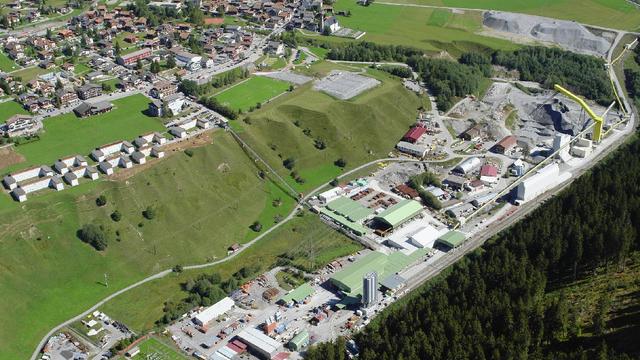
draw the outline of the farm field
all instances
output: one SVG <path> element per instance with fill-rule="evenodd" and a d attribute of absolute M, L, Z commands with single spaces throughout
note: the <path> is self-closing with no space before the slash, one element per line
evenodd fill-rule
<path fill-rule="evenodd" d="M 14 101 L 8 101 L 0 103 L 0 123 L 2 123 L 12 116 L 18 114 L 29 114 L 18 102 Z"/>
<path fill-rule="evenodd" d="M 78 154 L 87 155 L 93 149 L 98 146 L 119 140 L 132 140 L 138 135 L 151 131 L 161 131 L 165 128 L 156 118 L 150 117 L 142 113 L 148 106 L 148 99 L 142 95 L 135 95 L 113 101 L 114 109 L 110 112 L 83 119 L 78 118 L 72 113 L 56 116 L 44 120 L 45 131 L 41 135 L 40 140 L 15 147 L 16 151 L 25 157 L 26 161 L 1 170 L 5 172 L 10 172 L 33 165 L 46 164 L 51 164 L 60 157 Z"/>
<path fill-rule="evenodd" d="M 347 169 L 375 159 L 387 156 L 401 136 L 415 120 L 417 109 L 427 100 L 405 89 L 398 79 L 379 71 L 366 70 L 372 75 L 382 81 L 381 85 L 348 101 L 337 100 L 323 93 L 313 90 L 311 84 L 307 84 L 280 98 L 250 114 L 251 120 L 250 124 L 241 121 L 244 131 L 239 135 L 251 145 L 286 179 L 299 191 L 304 192 L 330 180 L 343 171 L 333 163 L 340 158 L 346 159 Z M 308 69 L 308 73 L 321 74 L 333 68 L 356 70 L 358 67 L 338 66 L 325 62 L 319 62 Z M 296 161 L 292 171 L 283 166 L 283 159 L 292 158 Z M 301 184 L 296 182 L 290 174 L 293 171 L 306 181 Z M 315 147 L 317 139 L 326 143 L 326 148 L 321 150 Z"/>
<path fill-rule="evenodd" d="M 147 330 L 153 328 L 154 322 L 163 315 L 163 304 L 167 301 L 179 301 L 187 296 L 180 284 L 203 273 L 219 273 L 223 279 L 227 278 L 247 264 L 252 263 L 261 264 L 261 270 L 265 271 L 274 265 L 278 255 L 289 253 L 294 256 L 294 263 L 304 266 L 322 266 L 335 258 L 348 255 L 360 250 L 361 246 L 338 232 L 321 223 L 316 215 L 306 212 L 304 216 L 295 218 L 262 239 L 233 259 L 228 262 L 206 269 L 194 271 L 189 270 L 147 283 L 120 296 L 109 302 L 101 309 L 114 318 L 120 319 L 135 331 Z M 308 255 L 313 253 L 313 261 Z"/>
<path fill-rule="evenodd" d="M 19 204 L 4 196 L 0 197 L 0 266 L 3 270 L 0 279 L 0 353 L 0 359 L 26 359 L 43 335 L 55 325 L 85 310 L 100 299 L 149 275 L 179 264 L 197 264 L 226 256 L 228 245 L 242 243 L 258 235 L 248 227 L 259 218 L 265 231 L 274 223 L 273 217 L 278 214 L 284 216 L 291 210 L 293 202 L 278 188 L 260 179 L 253 164 L 243 153 L 231 136 L 223 132 L 213 132 L 211 144 L 194 149 L 192 158 L 181 152 L 170 152 L 165 159 L 150 168 L 122 181 L 89 182 L 84 185 L 59 192 L 48 192 L 30 198 L 28 202 Z M 109 237 L 107 250 L 98 252 L 77 238 L 76 231 L 88 222 L 106 226 Z M 151 220 L 144 219 L 141 212 L 150 206 L 155 207 L 157 215 Z M 96 207 L 95 199 L 102 194 L 107 197 L 107 205 Z M 111 221 L 110 214 L 117 210 L 123 215 L 119 222 Z M 109 274 L 109 288 L 103 286 L 104 272 Z M 275 199 L 283 199 L 281 206 L 273 206 Z M 296 239 L 292 238 L 285 248 L 291 248 Z"/>
<path fill-rule="evenodd" d="M 629 1 L 621 0 L 386 0 L 384 2 L 467 8 L 502 10 L 576 21 L 587 24 L 624 30 L 638 30 L 640 26 L 640 10 Z"/>
<path fill-rule="evenodd" d="M 258 103 L 263 103 L 272 98 L 288 90 L 290 85 L 286 82 L 265 77 L 255 76 L 248 80 L 219 93 L 215 97 L 219 102 L 237 110 L 248 111 L 250 107 L 254 107 Z"/>
<path fill-rule="evenodd" d="M 385 44 L 411 46 L 435 53 L 445 50 L 455 57 L 464 51 L 477 50 L 514 49 L 517 45 L 501 39 L 476 34 L 482 27 L 482 14 L 478 12 L 453 13 L 449 10 L 398 6 L 375 3 L 367 7 L 360 6 L 355 2 L 340 0 L 335 3 L 334 8 L 338 11 L 351 11 L 351 17 L 340 17 L 340 24 L 345 27 L 367 32 L 362 40 Z"/>
<path fill-rule="evenodd" d="M 0 71 L 6 72 L 10 72 L 19 69 L 20 67 L 3 52 L 0 51 Z"/>

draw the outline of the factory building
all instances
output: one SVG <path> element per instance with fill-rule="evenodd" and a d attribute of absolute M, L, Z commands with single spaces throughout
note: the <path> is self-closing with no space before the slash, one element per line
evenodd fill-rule
<path fill-rule="evenodd" d="M 277 355 L 281 347 L 281 343 L 264 334 L 260 331 L 254 328 L 247 328 L 238 334 L 238 338 L 248 346 L 255 354 L 264 359 L 272 359 Z"/>
<path fill-rule="evenodd" d="M 512 135 L 510 135 L 505 137 L 497 143 L 495 144 L 493 148 L 494 152 L 498 153 L 503 154 L 511 149 L 516 146 L 517 142 L 517 138 Z"/>
<path fill-rule="evenodd" d="M 377 278 L 377 274 L 374 270 L 364 275 L 363 279 L 363 285 L 362 304 L 365 309 L 377 303 L 378 298 L 377 293 L 377 285 L 378 283 Z"/>
<path fill-rule="evenodd" d="M 207 308 L 193 317 L 192 320 L 196 325 L 203 326 L 216 319 L 220 316 L 231 310 L 235 305 L 234 300 L 229 297 L 226 297 L 221 300 L 215 304 Z"/>
<path fill-rule="evenodd" d="M 421 158 L 425 156 L 429 149 L 425 146 L 417 145 L 409 142 L 403 141 L 401 141 L 397 143 L 396 148 L 400 151 L 407 154 Z"/>
<path fill-rule="evenodd" d="M 527 178 L 518 185 L 516 189 L 516 202 L 525 202 L 533 199 L 552 188 L 567 180 L 571 177 L 571 173 L 567 172 L 560 172 L 559 166 L 557 163 L 553 163 L 543 168 L 530 177 Z"/>
<path fill-rule="evenodd" d="M 421 126 L 415 126 L 408 130 L 405 134 L 402 139 L 403 141 L 415 144 L 426 131 L 426 128 Z"/>
<path fill-rule="evenodd" d="M 439 237 L 436 243 L 442 245 L 447 248 L 453 249 L 461 245 L 465 240 L 465 235 L 458 231 L 452 230 Z"/>
<path fill-rule="evenodd" d="M 453 170 L 453 172 L 464 175 L 466 175 L 472 172 L 481 166 L 482 164 L 481 160 L 477 157 L 469 157 L 457 165 Z"/>
<path fill-rule="evenodd" d="M 385 229 L 391 229 L 396 228 L 419 214 L 423 211 L 422 205 L 417 201 L 408 199 L 404 199 L 392 206 L 391 206 L 379 214 L 373 219 Z"/>

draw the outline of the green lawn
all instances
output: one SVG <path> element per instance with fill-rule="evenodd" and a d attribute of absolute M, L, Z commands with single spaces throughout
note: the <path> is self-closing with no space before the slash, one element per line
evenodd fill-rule
<path fill-rule="evenodd" d="M 138 344 L 140 351 L 136 358 L 144 359 L 165 360 L 183 360 L 188 359 L 179 352 L 179 351 L 170 346 L 155 338 L 152 337 Z"/>
<path fill-rule="evenodd" d="M 192 158 L 181 152 L 171 152 L 156 165 L 124 181 L 96 181 L 59 192 L 48 191 L 32 197 L 25 203 L 19 204 L 4 196 L 0 197 L 0 314 L 0 360 L 25 359 L 45 333 L 55 325 L 85 310 L 104 297 L 149 275 L 179 264 L 197 264 L 226 256 L 227 247 L 234 243 L 242 243 L 258 235 L 248 228 L 257 219 L 263 219 L 263 229 L 270 227 L 275 213 L 287 214 L 293 206 L 282 191 L 259 178 L 253 162 L 248 159 L 230 135 L 221 131 L 212 133 L 212 144 L 194 150 Z M 98 252 L 78 239 L 75 232 L 85 223 L 97 223 L 105 226 L 109 234 L 109 244 L 106 251 Z M 159 301 L 133 318 L 145 316 L 150 323 L 158 319 L 164 297 L 151 298 L 145 293 L 146 302 Z M 268 240 L 257 256 L 274 251 L 283 252 L 293 247 L 299 239 L 284 233 L 287 237 L 284 247 L 280 248 Z M 158 213 L 152 221 L 144 219 L 141 212 L 149 206 L 154 206 Z M 97 207 L 94 200 L 103 193 L 109 202 L 103 207 Z M 122 214 L 122 220 L 116 223 L 108 217 L 116 209 Z M 129 303 L 118 312 L 109 315 L 119 315 L 127 309 L 146 305 Z M 284 203 L 275 209 L 273 203 L 276 198 L 282 198 Z M 102 285 L 105 272 L 109 277 L 109 288 Z M 130 322 L 128 317 L 118 317 L 121 321 Z M 239 260 L 235 266 L 242 267 Z"/>
<path fill-rule="evenodd" d="M 230 277 L 236 271 L 250 263 L 261 264 L 262 272 L 274 266 L 277 256 L 289 252 L 296 255 L 295 262 L 306 265 L 313 261 L 316 266 L 324 265 L 336 257 L 349 255 L 361 249 L 360 245 L 323 224 L 316 215 L 306 212 L 304 217 L 296 217 L 261 240 L 230 261 L 207 269 L 194 271 L 187 271 L 147 283 L 114 299 L 106 304 L 102 309 L 115 319 L 119 319 L 136 331 L 148 330 L 154 327 L 154 322 L 163 315 L 162 309 L 165 301 L 179 301 L 187 296 L 180 284 L 203 273 L 218 272 L 223 279 Z"/>
<path fill-rule="evenodd" d="M 22 105 L 17 102 L 12 100 L 13 101 L 8 101 L 0 103 L 0 123 L 5 121 L 12 116 L 18 114 L 29 114 L 22 106 Z"/>
<path fill-rule="evenodd" d="M 412 46 L 430 52 L 438 52 L 445 50 L 455 56 L 463 52 L 471 50 L 514 49 L 517 45 L 501 39 L 478 35 L 476 33 L 482 29 L 482 14 L 478 12 L 452 13 L 448 10 L 425 8 L 393 6 L 375 3 L 371 6 L 365 7 L 358 5 L 354 1 L 340 0 L 333 5 L 336 10 L 351 10 L 351 17 L 339 17 L 341 26 L 367 32 L 362 39 L 383 44 Z"/>
<path fill-rule="evenodd" d="M 625 30 L 638 30 L 640 26 L 640 10 L 629 1 L 623 0 L 386 0 L 386 2 L 468 8 L 476 8 L 517 12 L 576 21 L 588 24 Z"/>
<path fill-rule="evenodd" d="M 79 63 L 74 64 L 74 73 L 77 75 L 83 75 L 92 71 L 92 70 L 90 67 L 83 63 L 77 62 Z"/>
<path fill-rule="evenodd" d="M 21 68 L 3 52 L 0 51 L 0 71 L 6 72 L 10 72 L 16 70 Z"/>
<path fill-rule="evenodd" d="M 78 154 L 87 155 L 95 148 L 101 145 L 118 140 L 132 140 L 138 135 L 155 130 L 159 131 L 165 128 L 156 118 L 146 116 L 141 112 L 147 109 L 149 100 L 144 95 L 133 95 L 113 102 L 115 108 L 111 112 L 82 119 L 78 118 L 72 113 L 62 115 L 50 118 L 44 120 L 45 130 L 42 134 L 40 140 L 16 147 L 16 151 L 25 156 L 26 162 L 3 169 L 4 172 L 9 172 L 32 165 L 51 164 L 60 157 Z"/>
<path fill-rule="evenodd" d="M 244 82 L 217 94 L 215 97 L 218 101 L 234 109 L 239 109 L 246 111 L 251 107 L 259 103 L 263 103 L 272 98 L 288 90 L 290 85 L 286 82 L 265 77 L 255 76 Z"/>
<path fill-rule="evenodd" d="M 370 73 L 382 81 L 381 85 L 348 101 L 337 100 L 323 93 L 313 90 L 310 83 L 298 88 L 291 93 L 275 100 L 270 104 L 250 114 L 251 124 L 242 123 L 244 131 L 239 135 L 250 144 L 286 179 L 300 191 L 305 192 L 322 183 L 329 181 L 343 171 L 333 164 L 338 158 L 344 158 L 347 162 L 347 168 L 352 168 L 366 162 L 387 156 L 402 135 L 415 120 L 417 109 L 422 103 L 422 99 L 413 93 L 405 89 L 400 80 L 380 71 L 374 71 Z M 283 159 L 293 157 L 296 163 L 294 169 L 305 181 L 304 185 L 296 183 L 282 164 Z M 320 62 L 310 67 L 309 73 L 323 73 L 332 68 L 350 69 L 346 66 Z M 315 147 L 315 139 L 322 139 L 326 144 L 326 149 L 320 150 Z"/>
<path fill-rule="evenodd" d="M 54 67 L 49 69 L 44 69 L 38 66 L 34 66 L 16 71 L 12 72 L 11 75 L 21 78 L 23 83 L 27 83 L 29 81 L 34 79 L 40 75 L 58 71 L 58 67 Z"/>
<path fill-rule="evenodd" d="M 320 47 L 316 47 L 310 46 L 306 48 L 308 48 L 310 52 L 317 56 L 320 59 L 324 59 L 329 51 L 329 49 L 327 49 Z"/>

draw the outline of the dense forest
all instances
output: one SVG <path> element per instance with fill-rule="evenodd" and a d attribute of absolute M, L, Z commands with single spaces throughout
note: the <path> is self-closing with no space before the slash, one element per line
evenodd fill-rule
<path fill-rule="evenodd" d="M 571 90 L 587 98 L 592 99 L 605 106 L 610 104 L 613 100 L 613 96 L 603 60 L 592 56 L 576 54 L 556 48 L 538 47 L 525 47 L 525 48 L 513 51 L 499 51 L 493 54 L 493 64 L 504 66 L 509 69 L 519 70 L 520 80 L 527 81 L 535 81 L 541 83 L 545 88 L 552 89 L 554 84 L 562 84 Z"/>
<path fill-rule="evenodd" d="M 630 96 L 635 98 L 636 100 L 640 100 L 640 70 L 633 68 L 628 68 L 624 70 L 626 88 Z M 634 61 L 638 64 L 640 64 L 640 46 L 635 46 L 633 57 L 634 55 Z"/>
<path fill-rule="evenodd" d="M 389 61 L 404 62 L 409 58 L 413 56 L 422 56 L 423 52 L 419 49 L 403 46 L 385 45 L 381 45 L 369 42 L 360 42 L 356 43 L 350 43 L 345 46 L 333 46 L 329 53 L 327 54 L 327 58 L 333 60 L 343 60 L 365 62 L 374 62 Z"/>
<path fill-rule="evenodd" d="M 404 302 L 386 310 L 384 314 L 355 337 L 362 359 L 404 359 L 631 359 L 640 356 L 638 311 L 640 292 L 636 289 L 630 293 L 626 310 L 615 314 L 610 312 L 611 300 L 605 289 L 589 319 L 582 319 L 578 308 L 565 298 L 553 291 L 587 280 L 597 272 L 623 274 L 631 254 L 638 254 L 640 243 L 637 235 L 640 227 L 640 140 L 636 137 L 606 161 L 578 179 L 569 188 L 547 202 L 523 220 L 490 240 L 483 247 L 455 265 L 447 275 L 436 279 L 415 292 Z M 344 351 L 335 344 L 322 344 L 309 350 L 306 360 L 324 360 L 343 359 Z M 636 287 L 640 284 L 637 279 L 631 284 Z"/>

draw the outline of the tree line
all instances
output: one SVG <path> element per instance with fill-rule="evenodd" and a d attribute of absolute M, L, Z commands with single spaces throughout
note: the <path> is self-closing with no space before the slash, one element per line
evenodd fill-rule
<path fill-rule="evenodd" d="M 640 208 L 640 141 L 637 137 L 607 160 L 575 181 L 573 185 L 530 214 L 527 218 L 489 240 L 480 250 L 470 254 L 453 266 L 449 274 L 435 279 L 416 291 L 401 303 L 388 309 L 361 333 L 354 335 L 362 360 L 465 359 L 630 359 L 639 355 L 633 342 L 615 341 L 607 336 L 606 319 L 609 304 L 606 293 L 599 301 L 587 335 L 581 335 L 583 325 L 576 314 L 578 310 L 562 296 L 550 295 L 550 290 L 579 281 L 587 281 L 595 269 L 622 271 L 630 253 L 639 250 Z M 329 360 L 344 358 L 344 349 L 335 344 L 325 344 L 310 349 L 306 358 Z M 637 326 L 637 322 L 619 326 Z M 330 357 L 328 347 L 332 348 Z"/>
<path fill-rule="evenodd" d="M 233 84 L 238 81 L 248 78 L 251 74 L 249 70 L 243 67 L 239 67 L 234 69 L 221 73 L 212 77 L 210 81 L 204 84 L 200 85 L 195 81 L 186 79 L 182 80 L 179 86 L 181 92 L 188 96 L 201 96 L 210 93 L 216 89 Z"/>
<path fill-rule="evenodd" d="M 592 56 L 577 54 L 556 48 L 552 48 L 532 46 L 512 51 L 497 51 L 491 54 L 472 52 L 463 53 L 457 61 L 443 59 L 425 58 L 421 50 L 403 46 L 373 44 L 368 42 L 361 42 L 333 46 L 327 57 L 333 60 L 342 60 L 368 62 L 394 61 L 407 63 L 414 71 L 418 72 L 436 98 L 438 109 L 447 110 L 453 105 L 455 98 L 475 93 L 479 90 L 483 79 L 492 76 L 492 65 L 499 65 L 519 72 L 520 80 L 540 82 L 546 89 L 553 89 L 553 84 L 561 84 L 581 95 L 607 106 L 614 100 L 603 60 Z"/>

